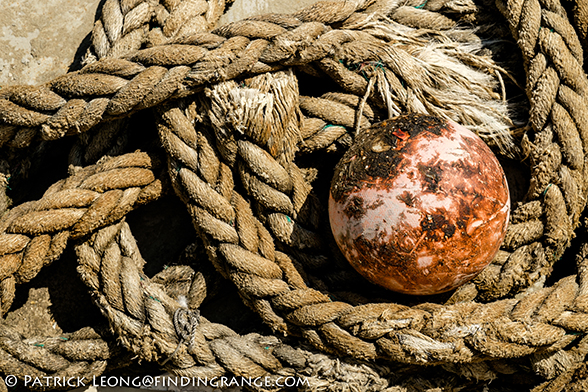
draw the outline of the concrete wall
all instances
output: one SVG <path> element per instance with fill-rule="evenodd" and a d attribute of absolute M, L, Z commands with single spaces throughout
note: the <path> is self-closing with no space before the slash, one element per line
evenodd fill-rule
<path fill-rule="evenodd" d="M 314 4 L 318 0 L 236 0 L 234 3 L 221 19 L 221 24 L 225 24 L 230 22 L 237 21 L 249 16 L 271 13 L 293 13 L 309 5 Z"/>
<path fill-rule="evenodd" d="M 0 0 L 0 84 L 40 84 L 66 73 L 80 44 L 92 28 L 96 10 L 101 0 Z"/>

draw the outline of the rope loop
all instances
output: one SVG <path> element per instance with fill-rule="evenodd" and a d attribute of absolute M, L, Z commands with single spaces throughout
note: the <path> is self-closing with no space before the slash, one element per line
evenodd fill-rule
<path fill-rule="evenodd" d="M 227 3 L 219 0 L 104 1 L 83 67 L 41 86 L 5 86 L 0 95 L 0 316 L 10 314 L 19 285 L 33 280 L 47 264 L 58 262 L 68 246 L 75 248 L 78 275 L 110 327 L 112 342 L 88 328 L 51 338 L 29 338 L 3 320 L 0 324 L 0 391 L 6 390 L 7 376 L 93 377 L 124 360 L 125 355 L 156 363 L 175 377 L 213 378 L 228 375 L 277 381 L 286 377 L 304 378 L 308 389 L 396 390 L 471 387 L 523 373 L 532 391 L 561 391 L 571 379 L 585 385 L 583 363 L 588 352 L 587 245 L 579 234 L 588 196 L 588 116 L 588 79 L 583 69 L 586 16 L 580 2 L 571 2 L 571 19 L 558 0 L 499 0 L 495 7 L 483 1 L 325 1 L 291 14 L 258 16 L 214 28 Z M 393 295 L 362 281 L 337 250 L 325 219 L 330 181 L 335 163 L 365 128 L 403 113 L 426 113 L 467 125 L 496 152 L 507 173 L 514 206 L 505 239 L 493 262 L 477 277 L 450 294 L 422 299 Z M 125 216 L 154 200 L 161 204 L 175 196 L 181 201 L 199 238 L 184 251 L 181 266 L 168 259 L 163 271 L 150 278 L 143 269 L 146 262 Z M 208 266 L 233 285 L 240 299 L 272 332 L 240 335 L 227 326 L 209 321 L 202 301 L 215 294 Z M 45 150 L 66 145 L 55 140 L 72 137 L 68 175 L 51 185 L 38 200 L 19 203 L 10 210 L 4 195 L 12 195 L 38 167 Z M 563 266 L 575 235 L 579 244 L 575 274 L 548 284 L 552 271 Z M 427 380 L 421 376 L 423 365 L 432 371 Z M 126 353 L 113 351 L 115 339 Z"/>

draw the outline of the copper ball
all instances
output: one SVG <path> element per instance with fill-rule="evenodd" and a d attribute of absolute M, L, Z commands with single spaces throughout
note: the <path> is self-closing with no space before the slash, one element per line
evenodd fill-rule
<path fill-rule="evenodd" d="M 419 295 L 437 294 L 451 290 L 472 279 L 490 263 L 504 239 L 510 210 L 510 198 L 506 177 L 496 157 L 484 142 L 474 133 L 452 121 L 424 115 L 405 115 L 382 122 L 362 131 L 354 144 L 344 155 L 336 167 L 330 190 L 329 215 L 332 231 L 339 248 L 353 267 L 369 281 L 397 292 Z"/>

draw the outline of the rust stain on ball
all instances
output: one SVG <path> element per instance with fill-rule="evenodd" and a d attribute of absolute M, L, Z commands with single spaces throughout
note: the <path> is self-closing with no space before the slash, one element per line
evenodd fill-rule
<path fill-rule="evenodd" d="M 338 246 L 354 268 L 372 282 L 394 291 L 411 294 L 426 295 L 449 291 L 470 280 L 491 262 L 504 238 L 510 210 L 510 201 L 507 181 L 499 162 L 484 142 L 475 134 L 454 122 L 424 115 L 406 115 L 382 122 L 362 132 L 355 144 L 347 151 L 335 169 L 329 201 L 329 216 L 332 230 Z"/>

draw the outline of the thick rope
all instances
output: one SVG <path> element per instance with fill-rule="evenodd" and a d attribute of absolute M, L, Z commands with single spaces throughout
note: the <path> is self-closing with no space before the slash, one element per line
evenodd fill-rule
<path fill-rule="evenodd" d="M 524 139 L 523 147 L 531 154 L 532 179 L 526 202 L 515 209 L 504 246 L 496 260 L 475 282 L 456 292 L 451 305 L 424 304 L 410 308 L 394 304 L 367 304 L 359 307 L 331 300 L 327 295 L 308 288 L 305 280 L 313 278 L 303 272 L 299 260 L 320 262 L 320 255 L 312 252 L 322 249 L 308 179 L 313 176 L 298 169 L 292 160 L 296 138 L 305 129 L 327 130 L 328 113 L 313 113 L 315 118 L 303 119 L 295 109 L 282 109 L 288 118 L 275 141 L 254 123 L 242 130 L 237 126 L 249 118 L 246 114 L 229 119 L 222 114 L 238 114 L 226 105 L 227 97 L 253 98 L 263 90 L 262 77 L 254 78 L 252 92 L 240 92 L 229 82 L 216 85 L 195 101 L 200 107 L 164 108 L 159 126 L 160 138 L 169 155 L 169 171 L 178 194 L 183 198 L 218 270 L 235 283 L 244 299 L 275 330 L 302 337 L 322 351 L 362 359 L 383 359 L 412 364 L 443 364 L 479 362 L 490 359 L 530 357 L 536 373 L 553 380 L 544 390 L 554 390 L 572 374 L 586 354 L 584 341 L 567 349 L 586 330 L 584 275 L 563 279 L 551 288 L 532 290 L 514 299 L 500 300 L 484 305 L 468 301 L 477 296 L 489 300 L 507 296 L 542 281 L 567 246 L 585 205 L 584 162 L 585 124 L 581 108 L 585 106 L 586 79 L 582 69 L 582 50 L 562 8 L 557 3 L 513 2 L 501 4 L 525 57 L 528 75 L 527 91 L 531 105 L 531 123 L 534 132 Z M 143 67 L 132 80 L 111 75 L 95 84 L 93 71 L 83 72 L 52 83 L 43 93 L 54 98 L 62 119 L 20 107 L 22 91 L 4 91 L 0 118 L 4 123 L 4 143 L 18 148 L 13 135 L 35 135 L 30 126 L 43 126 L 44 136 L 60 137 L 69 132 L 70 124 L 85 124 L 69 114 L 88 110 L 90 103 L 101 99 L 104 110 L 95 117 L 96 123 L 109 116 L 114 118 L 151 105 L 143 102 L 163 80 L 137 100 L 134 93 L 114 99 L 144 71 L 159 75 L 171 73 L 177 63 L 193 65 L 168 92 L 151 101 L 155 105 L 171 97 L 192 94 L 201 84 L 232 79 L 246 72 L 256 73 L 288 65 L 318 61 L 318 68 L 335 78 L 354 72 L 315 53 L 334 47 L 298 44 L 299 55 L 291 56 L 292 46 L 276 46 L 277 38 L 289 32 L 278 24 L 258 20 L 230 25 L 217 33 L 231 38 L 219 45 L 218 35 L 203 35 L 195 40 L 223 50 L 229 61 L 197 61 L 190 57 L 207 59 L 208 48 L 184 45 L 183 52 L 173 45 L 138 52 L 133 58 L 145 65 L 120 60 L 96 63 L 117 69 Z M 332 23 L 350 20 L 358 24 L 357 4 L 344 3 L 338 13 L 328 14 L 319 4 L 296 15 L 303 28 L 312 29 L 308 20 Z M 359 78 L 340 79 L 345 90 L 353 93 L 352 101 L 369 94 L 367 80 Z M 73 93 L 112 96 L 104 98 L 65 101 L 54 93 L 69 95 Z M 208 117 L 195 128 L 188 113 L 205 109 Z M 276 75 L 284 80 L 284 92 L 292 84 L 287 71 Z M 370 121 L 351 112 L 352 126 Z M 302 99 L 301 108 L 308 114 L 314 98 Z M 174 352 L 181 344 L 181 334 L 175 328 L 175 341 Z M 326 99 L 350 107 L 345 98 Z M 38 94 L 34 87 L 23 94 Z M 288 93 L 279 97 L 288 103 Z M 250 38 L 242 38 L 246 27 Z M 377 67 L 370 76 L 379 77 Z M 22 110 L 9 115 L 7 109 Z M 119 292 L 115 282 L 110 291 Z M 583 272 L 583 257 L 578 268 Z M 188 48 L 202 50 L 190 53 Z"/>
<path fill-rule="evenodd" d="M 30 389 L 37 390 L 64 389 L 78 386 L 77 380 L 83 380 L 90 385 L 93 376 L 99 376 L 105 371 L 108 361 L 115 358 L 119 349 L 103 340 L 101 336 L 91 328 L 87 327 L 72 333 L 67 333 L 57 337 L 25 339 L 15 330 L 4 322 L 0 322 L 0 370 L 3 374 L 18 377 L 22 386 L 27 376 Z M 2 379 L 0 385 L 0 391 L 8 391 Z"/>
<path fill-rule="evenodd" d="M 581 109 L 587 104 L 588 81 L 582 69 L 582 49 L 563 9 L 558 2 L 525 1 L 498 2 L 510 25 L 511 30 L 523 53 L 527 75 L 527 95 L 531 103 L 530 124 L 534 132 L 526 137 L 531 160 L 531 185 L 527 195 L 527 204 L 514 211 L 504 246 L 504 250 L 515 250 L 506 262 L 500 266 L 496 265 L 482 273 L 478 279 L 481 284 L 492 287 L 498 295 L 504 295 L 516 288 L 539 280 L 546 276 L 567 247 L 586 204 L 587 194 L 585 156 L 588 145 L 588 122 Z M 521 282 L 513 271 L 526 270 L 531 282 Z M 497 281 L 492 275 L 498 271 L 503 275 L 511 276 L 505 281 Z M 526 248 L 525 257 L 515 259 L 514 254 Z M 498 296 L 484 296 L 489 300 Z"/>
<path fill-rule="evenodd" d="M 119 223 L 98 231 L 86 242 L 75 247 L 81 263 L 78 270 L 122 344 L 143 360 L 157 361 L 173 375 L 188 377 L 220 377 L 228 372 L 245 378 L 290 376 L 309 377 L 308 367 L 312 368 L 309 389 L 313 390 L 318 385 L 337 385 L 342 382 L 365 388 L 371 384 L 366 390 L 382 390 L 389 381 L 376 374 L 392 375 L 382 369 L 370 370 L 371 365 L 342 361 L 342 369 L 332 373 L 333 359 L 285 345 L 274 337 L 265 337 L 255 334 L 240 336 L 223 325 L 211 323 L 197 313 L 203 287 L 202 282 L 189 267 L 178 266 L 165 270 L 169 280 L 176 276 L 189 283 L 171 297 L 159 282 L 166 277 L 150 279 L 142 273 L 143 261 L 127 224 Z M 559 282 L 553 288 L 516 300 L 498 301 L 491 306 L 469 303 L 444 308 L 439 305 L 425 304 L 413 309 L 392 304 L 373 304 L 347 309 L 338 315 L 331 313 L 330 328 L 319 328 L 319 332 L 341 330 L 352 325 L 356 335 L 375 341 L 378 348 L 377 357 L 368 358 L 364 352 L 361 359 L 384 358 L 407 364 L 444 364 L 453 371 L 482 379 L 492 379 L 500 368 L 484 366 L 480 362 L 528 356 L 535 371 L 553 383 L 571 373 L 581 364 L 588 349 L 578 333 L 587 315 L 568 311 L 581 296 L 574 280 L 571 276 Z M 357 342 L 348 342 L 336 349 L 326 346 L 336 355 L 358 352 Z M 586 258 L 580 257 L 580 265 L 584 266 Z M 467 363 L 477 364 L 468 368 Z M 581 340 L 579 346 L 572 343 Z"/>
<path fill-rule="evenodd" d="M 135 52 L 145 45 L 154 46 L 167 43 L 174 39 L 181 37 L 209 31 L 216 25 L 225 8 L 225 0 L 160 1 L 154 0 L 106 0 L 102 7 L 99 18 L 95 23 L 92 33 L 92 45 L 85 57 L 84 63 L 88 64 L 102 58 L 123 58 Z M 152 23 L 157 24 L 155 28 L 150 27 Z"/>
<path fill-rule="evenodd" d="M 274 253 L 266 250 L 248 249 L 240 241 L 239 228 L 234 222 L 235 213 L 224 217 L 218 215 L 208 201 L 198 197 L 204 191 L 190 191 L 192 180 L 197 182 L 198 168 L 209 165 L 199 161 L 199 154 L 190 147 L 198 137 L 191 130 L 190 120 L 182 118 L 181 110 L 174 108 L 164 114 L 160 130 L 162 141 L 173 159 L 170 164 L 172 179 L 181 186 L 177 188 L 184 197 L 193 216 L 196 227 L 212 244 L 220 242 L 213 260 L 218 269 L 231 278 L 241 292 L 245 302 L 260 313 L 263 319 L 277 331 L 296 333 L 298 328 L 302 328 L 302 335 L 320 349 L 365 359 L 375 359 L 379 349 L 392 356 L 393 360 L 411 363 L 433 363 L 440 361 L 459 362 L 477 360 L 483 355 L 501 357 L 526 356 L 536 351 L 532 347 L 550 345 L 544 341 L 531 343 L 523 332 L 529 328 L 529 334 L 538 338 L 550 335 L 550 327 L 559 337 L 552 336 L 557 341 L 567 335 L 565 329 L 558 329 L 559 324 L 547 326 L 546 321 L 560 320 L 562 316 L 555 315 L 528 320 L 532 315 L 554 310 L 548 298 L 551 291 L 557 292 L 556 298 L 561 302 L 562 289 L 573 299 L 577 290 L 572 278 L 562 281 L 555 288 L 543 290 L 542 295 L 529 295 L 529 302 L 539 301 L 527 310 L 528 304 L 519 305 L 513 300 L 500 301 L 488 305 L 464 304 L 463 316 L 477 314 L 476 310 L 485 315 L 479 320 L 473 319 L 471 324 L 455 326 L 460 330 L 468 331 L 457 343 L 454 336 L 448 336 L 452 343 L 436 340 L 443 334 L 423 335 L 420 328 L 416 329 L 416 335 L 412 335 L 430 343 L 434 341 L 451 354 L 437 354 L 437 360 L 430 350 L 420 359 L 414 352 L 408 356 L 406 352 L 414 349 L 400 349 L 402 340 L 380 338 L 375 343 L 363 341 L 352 331 L 345 330 L 336 320 L 351 311 L 350 306 L 341 302 L 332 302 L 302 285 L 303 279 L 285 275 L 281 280 Z M 240 152 L 242 142 L 235 135 L 222 136 L 222 141 L 215 144 L 224 146 L 215 160 L 225 160 L 229 166 L 238 167 L 245 192 L 264 208 L 258 218 L 266 216 L 270 231 L 280 240 L 288 245 L 312 247 L 312 237 L 305 237 L 305 241 L 294 242 L 297 237 L 293 230 L 281 235 L 276 225 L 280 216 L 285 217 L 281 222 L 288 227 L 286 221 L 296 226 L 297 210 L 283 192 L 291 192 L 291 188 L 282 180 L 271 178 L 271 173 L 287 173 L 286 169 L 259 171 L 255 177 L 248 173 L 246 165 L 236 164 L 238 158 L 244 158 L 245 154 Z M 557 251 L 561 253 L 566 245 L 551 240 L 549 233 L 561 224 L 557 217 L 565 203 L 557 187 L 546 191 L 547 214 L 553 214 L 547 221 L 547 245 L 549 250 L 558 245 Z M 540 255 L 543 250 L 540 242 L 528 245 L 524 243 L 511 255 L 503 251 L 503 263 L 510 267 L 516 262 L 528 262 L 533 253 Z M 208 95 L 213 97 L 211 122 L 218 135 L 229 128 L 225 122 L 215 124 L 215 118 L 221 119 L 226 116 L 215 114 L 215 105 L 223 102 L 229 94 L 214 102 L 224 88 L 234 91 L 235 86 L 225 87 L 221 84 Z M 300 302 L 284 306 L 282 297 L 291 300 L 292 292 L 297 292 L 295 297 Z M 529 312 L 525 318 L 509 317 L 514 308 L 519 312 Z M 213 190 L 222 187 L 213 182 L 209 184 L 210 200 L 214 195 Z M 515 211 L 515 215 L 532 212 L 530 203 L 521 212 Z M 235 198 L 227 191 L 224 196 L 226 204 Z M 476 331 L 482 324 L 489 329 L 482 332 Z M 526 233 L 519 228 L 517 241 Z M 440 312 L 460 312 L 451 307 Z M 300 290 L 306 291 L 304 299 L 299 299 Z M 245 127 L 249 133 L 256 133 L 255 128 Z M 434 317 L 434 312 L 429 312 L 423 319 Z M 381 317 L 382 310 L 378 309 L 375 317 Z M 579 215 L 583 205 L 574 213 Z M 225 203 L 222 210 L 229 210 Z M 559 208 L 554 212 L 548 209 Z M 508 340 L 500 342 L 501 337 Z M 228 180 L 231 185 L 236 182 Z"/>
<path fill-rule="evenodd" d="M 296 24 L 288 25 L 289 29 L 261 19 L 234 23 L 215 30 L 214 34 L 202 33 L 185 36 L 177 43 L 140 50 L 126 60 L 108 59 L 89 65 L 79 72 L 66 75 L 41 88 L 7 88 L 0 96 L 0 121 L 6 125 L 1 141 L 8 146 L 19 147 L 27 145 L 35 136 L 35 130 L 41 127 L 41 138 L 56 139 L 68 134 L 85 132 L 101 121 L 108 120 L 159 104 L 165 100 L 199 91 L 199 87 L 209 83 L 233 79 L 246 73 L 256 74 L 291 64 L 304 65 L 320 61 L 321 69 L 337 81 L 344 83 L 343 88 L 363 97 L 367 84 L 362 76 L 348 70 L 340 63 L 332 64 L 333 57 L 359 68 L 368 76 L 375 69 L 384 72 L 388 88 L 399 89 L 400 98 L 399 110 L 414 110 L 415 97 L 422 100 L 430 94 L 439 96 L 429 102 L 428 110 L 473 126 L 480 126 L 488 123 L 487 115 L 494 119 L 493 124 L 502 124 L 503 131 L 509 127 L 504 108 L 478 111 L 497 97 L 488 86 L 490 79 L 468 82 L 476 85 L 470 89 L 461 87 L 460 101 L 448 107 L 436 107 L 434 103 L 444 102 L 437 91 L 402 70 L 408 67 L 415 70 L 426 65 L 426 53 L 414 52 L 415 58 L 385 43 L 408 40 L 404 32 L 383 29 L 381 25 L 358 24 L 364 32 L 352 30 L 332 30 L 328 23 L 335 23 L 351 15 L 366 16 L 360 12 L 353 14 L 365 4 L 337 3 L 324 2 L 320 7 L 312 7 L 295 15 Z M 453 75 L 435 75 L 436 68 L 432 67 L 429 71 L 439 80 L 461 78 L 462 69 L 455 68 Z M 446 56 L 452 49 L 442 44 L 434 56 Z M 15 142 L 18 135 L 24 132 L 20 127 L 27 127 L 28 137 L 25 141 Z M 497 133 L 494 129 L 480 130 L 482 137 L 486 132 L 491 136 Z M 380 60 L 387 60 L 389 69 L 383 70 Z M 407 79 L 408 87 L 403 87 L 399 77 Z M 348 85 L 349 79 L 356 80 L 359 85 Z M 490 62 L 479 66 L 494 67 Z M 339 11 L 337 19 L 330 16 Z M 458 89 L 461 83 L 454 83 L 454 88 Z M 397 60 L 391 60 L 397 55 L 402 56 Z M 382 52 L 374 56 L 373 50 Z M 369 62 L 364 69 L 363 61 Z M 459 109 L 464 105 L 470 109 Z M 456 61 L 448 58 L 449 63 Z"/>
<path fill-rule="evenodd" d="M 78 270 L 83 280 L 89 287 L 100 309 L 109 320 L 111 328 L 122 344 L 141 360 L 157 361 L 174 376 L 209 378 L 230 375 L 247 378 L 268 377 L 268 382 L 276 382 L 281 377 L 299 377 L 307 383 L 300 385 L 300 390 L 314 390 L 321 386 L 356 388 L 367 391 L 378 391 L 387 387 L 389 382 L 385 377 L 389 372 L 373 370 L 368 364 L 359 362 L 341 362 L 335 358 L 287 345 L 272 336 L 267 337 L 252 333 L 242 337 L 224 325 L 212 323 L 198 313 L 197 309 L 202 299 L 202 292 L 206 290 L 201 279 L 187 266 L 170 267 L 150 280 L 142 271 L 143 261 L 127 224 L 119 223 L 97 231 L 88 241 L 75 247 L 80 260 Z M 171 294 L 167 286 L 161 286 L 161 281 L 180 279 L 189 283 L 182 289 Z"/>
<path fill-rule="evenodd" d="M 225 11 L 226 6 L 233 2 L 232 0 L 185 0 L 181 1 L 173 0 L 160 1 L 155 10 L 155 17 L 158 27 L 153 29 L 149 32 L 148 42 L 148 46 L 155 46 L 173 42 L 197 34 L 211 31 L 216 26 L 219 19 Z"/>
<path fill-rule="evenodd" d="M 571 0 L 573 1 L 564 2 L 564 5 L 571 5 L 571 21 L 573 24 L 577 35 L 583 47 L 586 48 L 588 44 L 588 4 L 580 0 Z M 584 53 L 584 60 L 586 60 L 586 53 Z M 586 64 L 586 61 L 583 62 Z"/>
<path fill-rule="evenodd" d="M 154 162 L 148 154 L 138 152 L 101 160 L 98 164 L 74 171 L 69 177 L 52 185 L 40 200 L 24 203 L 10 210 L 0 220 L 0 313 L 5 314 L 11 306 L 15 293 L 15 285 L 29 281 L 37 275 L 41 268 L 59 258 L 69 241 L 83 238 L 96 230 L 119 220 L 136 207 L 158 198 L 161 192 L 161 182 L 153 175 Z"/>
<path fill-rule="evenodd" d="M 205 133 L 196 132 L 179 108 L 175 107 L 164 112 L 159 126 L 162 142 L 170 152 L 170 173 L 177 192 L 186 203 L 197 229 L 214 250 L 209 253 L 217 269 L 235 283 L 246 303 L 253 309 L 277 332 L 303 336 L 318 349 L 335 354 L 368 360 L 379 358 L 413 364 L 465 363 L 525 356 L 538 352 L 553 352 L 561 349 L 578 337 L 569 333 L 584 332 L 584 313 L 572 311 L 580 293 L 574 277 L 564 279 L 551 288 L 547 288 L 518 299 L 501 300 L 486 305 L 472 302 L 460 303 L 449 306 L 425 304 L 411 308 L 401 305 L 386 303 L 354 306 L 341 302 L 333 302 L 327 295 L 307 287 L 295 258 L 277 251 L 269 233 L 293 248 L 320 247 L 320 237 L 296 224 L 299 211 L 290 201 L 294 196 L 279 196 L 292 193 L 305 184 L 299 173 L 300 184 L 292 183 L 296 177 L 283 168 L 277 169 L 270 155 L 250 142 L 233 140 L 234 150 L 225 142 L 227 156 L 235 160 L 244 190 L 262 206 L 266 230 L 252 211 L 256 211 L 235 192 L 238 179 L 226 173 L 226 167 L 219 158 L 208 158 L 214 150 Z M 209 171 L 208 182 L 201 177 L 203 168 Z M 291 163 L 290 171 L 296 173 L 296 167 Z M 579 309 L 586 307 L 578 302 Z"/>
<path fill-rule="evenodd" d="M 103 5 L 100 19 L 96 21 L 92 35 L 92 45 L 84 59 L 84 64 L 88 65 L 100 59 L 118 59 L 127 57 L 143 47 L 158 45 L 178 40 L 182 37 L 209 31 L 215 26 L 225 7 L 225 1 L 207 0 L 173 2 L 165 1 L 160 4 L 155 1 L 130 1 L 109 0 Z M 120 155 L 128 143 L 128 132 L 125 132 L 129 124 L 128 117 L 98 124 L 92 131 L 80 134 L 77 142 L 70 153 L 69 163 L 75 166 L 85 166 L 96 162 L 103 155 Z M 153 22 L 158 27 L 153 27 Z"/>
<path fill-rule="evenodd" d="M 187 88 L 186 84 L 194 85 L 194 79 L 206 82 L 219 71 L 239 74 L 246 71 L 256 73 L 281 66 L 256 62 L 256 67 L 250 68 L 256 58 L 249 59 L 254 52 L 246 48 L 250 40 L 243 37 L 232 37 L 224 44 L 225 38 L 204 33 L 181 38 L 177 44 L 143 50 L 130 58 L 145 64 L 110 58 L 89 65 L 72 79 L 67 76 L 41 88 L 23 87 L 4 88 L 0 96 L 0 111 L 0 122 L 5 123 L 0 132 L 0 147 L 19 149 L 28 146 L 39 137 L 39 128 L 43 139 L 53 139 L 72 134 L 83 134 L 70 154 L 70 163 L 77 166 L 87 165 L 103 154 L 118 154 L 126 144 L 126 135 L 119 130 L 125 125 L 111 120 L 135 111 L 156 105 L 174 96 L 189 94 L 199 89 Z M 265 49 L 263 55 L 274 57 L 269 50 L 281 54 L 275 61 L 285 63 L 289 61 L 284 55 L 293 57 L 296 63 L 306 64 L 321 56 L 328 56 L 319 61 L 318 72 L 325 72 L 346 89 L 362 97 L 368 84 L 363 77 L 374 74 L 379 81 L 381 93 L 385 96 L 389 115 L 405 110 L 420 110 L 419 106 L 411 107 L 415 97 L 434 96 L 427 104 L 427 110 L 473 126 L 490 143 L 506 144 L 504 138 L 493 139 L 507 131 L 506 107 L 496 108 L 487 81 L 481 80 L 477 87 L 468 89 L 460 82 L 451 86 L 450 91 L 461 91 L 459 104 L 436 108 L 436 103 L 445 101 L 441 94 L 428 86 L 425 92 L 404 86 L 391 69 L 383 69 L 376 60 L 364 68 L 354 52 L 359 48 L 350 42 L 348 47 L 335 57 L 347 60 L 354 67 L 362 67 L 353 72 L 329 56 L 340 44 L 344 44 L 356 35 L 352 30 L 339 35 L 337 30 L 320 38 L 317 34 L 331 27 L 301 20 L 319 20 L 330 23 L 340 20 L 327 17 L 333 12 L 332 6 L 325 2 L 326 6 L 310 8 L 285 21 L 270 15 L 266 19 L 285 25 L 294 30 L 275 37 L 269 48 Z M 317 138 L 326 143 L 325 137 L 332 137 L 335 130 L 338 135 L 337 142 L 327 147 L 327 151 L 335 151 L 351 144 L 351 135 L 342 133 L 342 128 L 333 128 L 310 141 L 309 148 L 316 149 Z M 387 31 L 377 26 L 371 34 L 393 40 L 407 40 L 405 33 Z M 276 28 L 284 30 L 281 26 L 260 20 L 247 23 L 256 32 L 268 23 Z M 367 14 L 355 13 L 357 28 L 369 27 L 370 18 L 362 23 Z M 319 102 L 308 100 L 305 110 L 311 117 L 322 115 L 313 111 Z M 191 68 L 176 63 L 195 62 L 202 53 L 208 53 Z M 390 101 L 390 95 L 396 89 L 400 98 L 398 102 Z M 370 47 L 375 43 L 373 36 L 363 34 L 357 37 L 370 40 Z M 84 135 L 88 130 L 100 126 L 95 136 Z M 415 58 L 411 69 L 427 63 Z M 477 67 L 496 67 L 477 60 Z M 451 51 L 441 45 L 438 56 Z M 163 62 L 163 66 L 150 66 L 149 61 Z M 55 93 L 70 97 L 77 96 L 66 105 L 67 100 Z M 499 124 L 498 129 L 488 128 L 483 124 Z M 461 53 L 467 58 L 472 61 L 472 55 Z M 313 70 L 311 66 L 301 66 L 306 70 Z M 364 124 L 358 117 L 357 126 Z M 238 34 L 238 24 L 232 27 Z M 375 100 L 381 102 L 382 98 L 373 96 Z M 263 40 L 256 40 L 256 44 L 263 44 Z M 304 55 L 300 60 L 296 51 Z M 329 112 L 340 112 L 337 107 Z M 418 34 L 412 40 L 419 42 Z M 462 97 L 469 97 L 465 103 Z M 507 146 L 512 144 L 506 139 Z"/>
<path fill-rule="evenodd" d="M 93 35 L 94 52 L 101 58 L 116 58 L 137 50 L 145 42 L 145 36 L 148 31 L 147 24 L 152 16 L 153 2 L 136 2 L 132 4 L 128 2 L 119 3 L 115 1 L 107 1 L 103 7 L 101 18 L 96 24 Z M 100 126 L 95 135 L 81 139 L 70 155 L 70 162 L 80 166 L 89 161 L 94 162 L 106 152 L 116 155 L 125 144 L 120 140 L 126 136 L 120 131 L 125 127 L 125 119 L 112 121 Z M 222 11 L 216 2 L 211 2 L 212 8 L 204 7 L 195 13 L 190 10 L 180 9 L 172 4 L 165 4 L 169 7 L 175 7 L 174 14 L 165 21 L 174 21 L 177 27 L 182 27 L 181 23 L 190 22 L 194 27 L 198 27 L 191 18 L 197 17 L 198 12 L 203 11 L 205 18 L 199 18 L 208 24 L 205 28 L 215 24 Z M 25 256 L 24 265 L 20 267 L 18 271 L 27 269 L 26 274 L 27 280 L 33 277 L 43 265 L 51 261 L 43 259 L 43 255 L 37 255 L 29 243 Z M 103 220 L 102 224 L 107 224 L 125 215 L 129 207 L 133 207 L 133 197 L 137 197 L 136 192 L 125 192 L 124 197 L 111 213 L 110 219 Z M 10 285 L 3 284 L 5 300 L 3 304 L 7 310 L 10 306 L 10 302 L 14 295 L 12 291 L 14 284 Z M 73 366 L 73 372 L 71 367 L 51 376 L 59 376 L 76 377 L 80 375 L 80 367 Z M 88 361 L 94 360 L 95 354 L 91 352 L 95 347 L 89 346 L 84 354 L 83 350 L 76 354 Z M 152 191 L 141 192 L 140 198 L 142 203 L 155 196 L 158 191 L 156 186 Z M 33 373 L 21 373 L 10 367 L 4 370 L 5 374 L 12 374 L 17 376 L 22 380 L 23 376 L 29 376 Z M 105 362 L 101 363 L 89 364 L 93 367 L 99 366 L 95 372 L 88 376 L 102 374 Z M 28 357 L 19 357 L 18 352 L 12 352 L 14 358 L 29 364 L 31 363 Z M 90 50 L 85 59 L 86 63 L 94 62 L 96 56 Z M 126 176 L 132 176 L 137 173 L 120 172 L 115 174 Z M 55 249 L 52 259 L 60 257 L 58 251 L 64 249 Z M 123 167 L 132 165 L 128 158 L 126 163 L 121 162 Z M 100 218 L 101 212 L 94 210 L 95 218 Z M 50 388 L 58 386 L 45 383 L 44 388 Z M 17 284 L 25 281 L 17 276 Z M 76 194 L 64 195 L 70 198 L 75 198 Z M 50 362 L 55 359 L 53 355 L 46 360 Z M 82 147 L 86 143 L 86 151 L 82 152 Z M 61 235 L 62 239 L 66 242 L 67 236 Z M 1 212 L 5 210 L 5 205 L 1 205 Z M 40 262 L 40 265 L 33 265 L 34 261 Z M 124 17 L 124 24 L 120 23 L 120 19 Z M 102 207 L 102 213 L 109 213 Z M 89 132 L 80 136 L 90 136 Z M 113 145 L 112 141 L 118 138 L 117 142 Z M 186 11 L 192 12 L 186 17 Z M 92 224 L 98 228 L 102 225 Z M 34 375 L 46 374 L 38 372 Z M 131 154 L 127 157 L 132 161 Z M 65 362 L 61 360 L 56 363 Z M 36 260 L 32 260 L 35 255 Z M 141 203 L 135 202 L 136 205 Z"/>
<path fill-rule="evenodd" d="M 106 0 L 101 9 L 99 19 L 95 22 L 92 34 L 92 47 L 88 49 L 83 63 L 89 63 L 93 62 L 98 58 L 120 58 L 141 48 L 149 31 L 149 25 L 154 13 L 154 8 L 157 3 L 156 1 L 136 0 L 132 1 Z"/>

